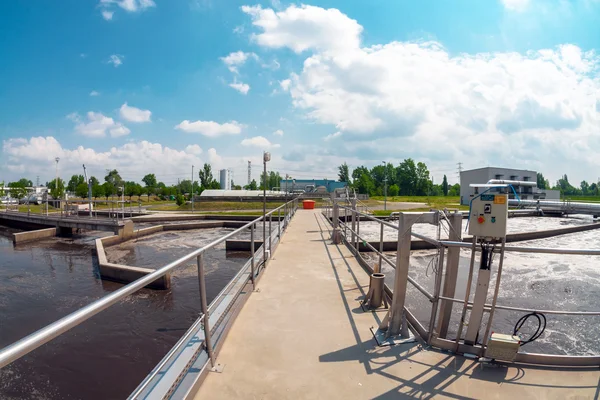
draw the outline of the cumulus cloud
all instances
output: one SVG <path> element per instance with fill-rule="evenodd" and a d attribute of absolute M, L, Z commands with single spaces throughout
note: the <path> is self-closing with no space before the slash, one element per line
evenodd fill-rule
<path fill-rule="evenodd" d="M 280 147 L 280 145 L 278 144 L 273 144 L 266 138 L 262 136 L 255 136 L 257 137 L 247 138 L 242 140 L 241 143 L 242 146 L 251 147 L 257 147 L 265 149 L 276 148 Z"/>
<path fill-rule="evenodd" d="M 185 151 L 190 154 L 194 154 L 197 155 L 202 154 L 203 150 L 202 149 L 199 145 L 195 144 L 191 145 L 186 146 Z"/>
<path fill-rule="evenodd" d="M 123 62 L 124 56 L 115 54 L 114 54 L 110 56 L 107 62 L 109 64 L 113 64 L 115 68 L 118 67 L 123 64 Z"/>
<path fill-rule="evenodd" d="M 363 29 L 356 20 L 351 19 L 336 9 L 324 9 L 319 7 L 304 5 L 298 7 L 293 5 L 282 11 L 276 12 L 271 9 L 263 9 L 260 5 L 255 6 L 242 6 L 242 11 L 250 15 L 253 20 L 253 25 L 261 28 L 263 32 L 252 36 L 257 43 L 264 46 L 275 48 L 288 47 L 298 53 L 310 49 L 324 50 L 354 48 L 359 46 L 359 36 Z"/>
<path fill-rule="evenodd" d="M 234 82 L 230 84 L 229 85 L 229 86 L 243 94 L 246 95 L 250 89 L 250 86 L 247 84 L 240 82 Z"/>
<path fill-rule="evenodd" d="M 235 73 L 239 72 L 238 68 L 245 64 L 246 61 L 250 58 L 258 59 L 258 57 L 255 53 L 249 52 L 238 51 L 230 53 L 227 57 L 221 57 L 221 59 L 231 72 Z"/>
<path fill-rule="evenodd" d="M 592 156 L 594 147 L 600 143 L 600 121 L 596 109 L 596 97 L 600 90 L 600 58 L 594 53 L 570 44 L 525 53 L 505 52 L 451 55 L 441 43 L 431 41 L 399 42 L 362 46 L 360 39 L 362 28 L 356 21 L 335 10 L 309 6 L 291 6 L 279 12 L 257 6 L 242 9 L 252 17 L 253 24 L 258 30 L 254 38 L 259 45 L 272 48 L 286 47 L 296 52 L 310 51 L 301 68 L 279 84 L 290 93 L 293 106 L 305 112 L 308 118 L 318 123 L 334 126 L 347 139 L 341 147 L 330 150 L 376 159 L 391 153 L 433 160 L 470 161 L 474 167 L 491 163 L 522 166 L 560 174 L 554 161 L 558 155 L 579 165 L 584 159 L 589 167 L 600 166 L 600 160 Z M 495 151 L 482 154 L 480 144 Z"/>
<path fill-rule="evenodd" d="M 76 122 L 75 131 L 80 134 L 87 137 L 98 138 L 106 137 L 107 133 L 112 137 L 118 137 L 127 135 L 130 133 L 129 129 L 119 122 L 114 121 L 113 118 L 108 117 L 100 113 L 90 111 L 86 114 L 87 119 L 83 120 L 78 114 L 74 113 L 67 115 L 67 118 L 75 122 Z"/>
<path fill-rule="evenodd" d="M 329 141 L 336 138 L 340 137 L 342 134 L 341 132 L 337 131 L 337 132 L 330 134 L 324 137 L 325 142 L 326 141 Z"/>
<path fill-rule="evenodd" d="M 525 10 L 528 6 L 530 0 L 501 0 L 501 1 L 505 8 L 512 11 L 516 11 L 520 12 Z"/>
<path fill-rule="evenodd" d="M 64 178 L 75 173 L 80 173 L 81 165 L 85 164 L 90 174 L 99 178 L 105 174 L 105 170 L 116 168 L 124 179 L 139 181 L 146 173 L 156 173 L 158 179 L 170 184 L 170 177 L 187 174 L 190 165 L 202 165 L 205 160 L 198 157 L 199 153 L 196 145 L 187 146 L 183 151 L 147 141 L 130 142 L 118 147 L 113 147 L 106 151 L 99 151 L 82 146 L 68 149 L 62 146 L 56 138 L 49 136 L 48 137 L 16 138 L 3 140 L 1 162 L 6 169 L 15 179 L 25 173 L 29 176 L 39 175 L 43 179 L 50 179 L 54 173 L 54 157 L 60 157 L 60 174 Z M 214 168 L 222 166 L 216 162 L 221 160 L 215 149 L 211 149 L 209 158 L 215 163 Z"/>
<path fill-rule="evenodd" d="M 98 91 L 92 90 L 89 95 L 92 96 L 98 96 L 101 94 Z"/>
<path fill-rule="evenodd" d="M 127 12 L 132 13 L 141 12 L 153 7 L 156 7 L 154 0 L 100 0 L 99 6 L 101 10 L 101 14 L 104 19 L 108 21 L 112 20 L 114 12 L 115 7 L 119 7 Z"/>
<path fill-rule="evenodd" d="M 144 110 L 131 106 L 125 103 L 120 107 L 120 114 L 121 118 L 127 121 L 132 122 L 138 123 L 147 122 L 151 122 L 151 114 L 152 114 L 150 110 Z"/>
<path fill-rule="evenodd" d="M 280 129 L 279 129 L 275 131 L 274 130 L 273 135 L 283 136 L 284 135 L 284 131 Z"/>
<path fill-rule="evenodd" d="M 235 135 L 241 133 L 243 126 L 236 121 L 232 121 L 221 124 L 213 121 L 200 121 L 202 120 L 194 121 L 185 120 L 175 126 L 175 129 L 181 130 L 187 133 L 199 133 L 208 137 L 218 137 L 226 135 Z"/>

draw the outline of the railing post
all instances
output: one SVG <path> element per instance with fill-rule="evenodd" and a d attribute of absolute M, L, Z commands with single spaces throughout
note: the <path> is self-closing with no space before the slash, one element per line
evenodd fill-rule
<path fill-rule="evenodd" d="M 272 255 L 272 214 L 273 216 L 272 212 L 269 216 L 269 256 L 271 259 Z"/>
<path fill-rule="evenodd" d="M 352 229 L 351 238 L 351 242 L 353 247 L 355 243 L 356 238 L 355 240 L 356 234 L 355 236 L 356 228 L 356 213 L 355 215 L 356 207 L 356 199 L 352 199 L 351 223 L 351 231 Z"/>
<path fill-rule="evenodd" d="M 377 263 L 374 269 L 374 273 L 381 273 L 383 252 L 383 240 L 384 228 L 384 224 L 381 223 L 380 232 L 379 256 L 378 265 Z"/>
<path fill-rule="evenodd" d="M 357 213 L 356 220 L 356 234 L 357 232 L 356 239 L 356 246 L 355 246 L 357 253 L 359 253 L 360 235 L 360 223 L 361 215 Z"/>
<path fill-rule="evenodd" d="M 341 233 L 339 227 L 339 205 L 333 201 L 332 205 L 333 209 L 332 210 L 332 227 L 333 225 L 332 234 L 332 242 L 337 245 L 341 243 Z"/>
<path fill-rule="evenodd" d="M 203 259 L 203 253 L 197 256 L 198 274 L 200 293 L 201 306 L 202 312 L 204 316 L 204 321 L 205 345 L 211 362 L 211 366 L 215 368 L 215 358 L 211 341 L 210 323 L 210 319 L 206 295 L 206 290 L 205 275 Z"/>
<path fill-rule="evenodd" d="M 456 247 L 449 247 L 447 254 L 446 268 L 443 281 L 442 296 L 450 298 L 454 298 L 459 266 L 460 254 L 460 248 Z M 453 302 L 446 300 L 442 300 L 440 304 L 439 315 L 437 325 L 437 329 L 434 328 L 439 338 L 447 338 L 448 328 L 452 312 Z M 448 215 L 449 225 L 449 241 L 461 241 L 462 223 L 462 214 L 456 212 Z"/>
<path fill-rule="evenodd" d="M 281 208 L 279 208 L 278 211 L 278 240 L 281 241 Z"/>
<path fill-rule="evenodd" d="M 254 232 L 255 228 L 255 224 L 253 223 L 250 228 L 251 230 L 250 238 L 251 244 L 251 278 L 253 289 L 254 291 L 255 289 L 255 237 Z"/>
<path fill-rule="evenodd" d="M 443 264 L 445 249 L 442 245 L 439 250 L 438 257 L 438 262 L 436 274 L 435 279 L 435 283 L 432 306 L 430 317 L 430 321 L 428 333 L 427 343 L 430 344 L 434 334 L 435 326 L 435 321 L 437 314 L 439 302 L 440 289 L 441 283 L 441 279 L 443 271 Z"/>

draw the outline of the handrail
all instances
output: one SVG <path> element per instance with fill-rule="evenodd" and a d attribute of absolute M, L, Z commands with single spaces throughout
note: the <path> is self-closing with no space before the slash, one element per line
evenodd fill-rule
<path fill-rule="evenodd" d="M 186 255 L 162 267 L 151 273 L 128 284 L 116 291 L 95 301 L 72 313 L 40 329 L 0 350 L 0 368 L 2 368 L 85 321 L 95 315 L 117 303 L 126 297 L 165 275 L 178 266 L 193 259 L 252 225 L 261 221 L 288 204 L 295 203 L 296 199 L 294 199 L 278 207 L 235 230 L 215 240 L 209 244 Z M 263 237 L 263 247 L 266 242 Z"/>

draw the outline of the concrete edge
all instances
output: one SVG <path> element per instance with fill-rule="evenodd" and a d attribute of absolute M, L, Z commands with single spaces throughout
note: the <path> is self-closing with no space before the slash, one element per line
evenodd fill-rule
<path fill-rule="evenodd" d="M 30 231 L 14 233 L 12 235 L 14 245 L 43 238 L 53 237 L 57 236 L 58 228 L 46 228 Z"/>

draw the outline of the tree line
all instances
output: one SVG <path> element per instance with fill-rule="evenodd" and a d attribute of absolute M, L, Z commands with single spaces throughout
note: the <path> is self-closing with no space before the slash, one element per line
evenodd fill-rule
<path fill-rule="evenodd" d="M 402 161 L 398 166 L 388 163 L 374 166 L 370 169 L 364 166 L 359 166 L 351 172 L 347 164 L 343 164 L 338 167 L 338 179 L 342 182 L 346 182 L 359 193 L 374 196 L 383 196 L 387 187 L 387 196 L 423 196 L 427 195 L 436 196 L 458 196 L 460 192 L 460 184 L 449 185 L 445 174 L 440 184 L 434 184 L 427 166 L 424 162 L 416 162 L 409 158 Z"/>
<path fill-rule="evenodd" d="M 556 181 L 555 185 L 552 186 L 542 173 L 537 173 L 537 187 L 541 189 L 545 189 L 560 190 L 561 195 L 584 196 L 600 196 L 600 182 L 589 183 L 585 180 L 581 181 L 578 187 L 571 185 L 566 174 Z"/>
<path fill-rule="evenodd" d="M 94 176 L 90 176 L 91 193 L 94 200 L 122 195 L 127 196 L 131 200 L 133 196 L 148 196 L 148 201 L 152 195 L 164 199 L 169 199 L 180 196 L 194 194 L 198 195 L 207 189 L 220 189 L 220 184 L 213 175 L 211 164 L 205 163 L 198 173 L 199 180 L 184 179 L 173 185 L 168 185 L 159 181 L 154 173 L 145 174 L 140 183 L 133 181 L 125 181 L 116 169 L 108 171 L 102 183 Z M 89 188 L 84 176 L 76 173 L 66 182 L 60 178 L 52 180 L 46 183 L 52 195 L 59 198 L 63 198 L 66 192 L 81 198 L 87 198 Z M 22 178 L 17 181 L 9 182 L 5 191 L 13 198 L 22 198 L 27 195 L 27 188 L 33 186 L 32 181 L 26 178 Z M 280 185 L 281 175 L 272 171 L 267 173 L 266 188 L 270 190 Z M 251 190 L 263 189 L 265 179 L 262 173 L 259 186 L 255 179 L 243 188 Z M 232 190 L 241 190 L 243 186 L 235 185 L 232 179 L 231 184 Z M 2 181 L 0 188 L 5 186 Z M 1 197 L 7 193 L 0 193 Z"/>

